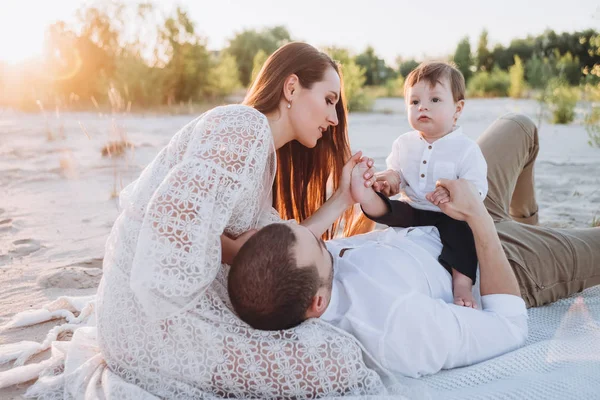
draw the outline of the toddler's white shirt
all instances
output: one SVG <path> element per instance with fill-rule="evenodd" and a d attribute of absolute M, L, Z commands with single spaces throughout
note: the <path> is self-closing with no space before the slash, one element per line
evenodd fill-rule
<path fill-rule="evenodd" d="M 462 133 L 462 127 L 457 127 L 454 131 L 430 144 L 416 131 L 411 131 L 402 135 L 393 143 L 391 152 L 386 161 L 388 168 L 398 171 L 401 176 L 401 200 L 407 202 L 414 208 L 440 212 L 440 209 L 425 198 L 426 194 L 434 191 L 437 180 L 441 178 L 452 179 L 463 178 L 470 181 L 475 185 L 483 200 L 486 196 L 488 191 L 487 172 L 487 164 L 477 143 Z"/>

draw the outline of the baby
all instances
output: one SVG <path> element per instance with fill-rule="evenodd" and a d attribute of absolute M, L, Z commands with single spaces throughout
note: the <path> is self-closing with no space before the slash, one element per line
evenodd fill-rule
<path fill-rule="evenodd" d="M 405 81 L 404 91 L 409 123 L 414 130 L 400 136 L 393 144 L 392 150 L 386 161 L 388 167 L 383 182 L 378 182 L 379 188 L 387 189 L 399 183 L 400 200 L 391 200 L 380 194 L 380 198 L 387 203 L 389 212 L 381 217 L 369 217 L 369 204 L 361 204 L 364 214 L 375 221 L 391 226 L 404 227 L 433 225 L 438 228 L 443 246 L 439 261 L 452 275 L 455 304 L 476 308 L 472 293 L 472 287 L 476 278 L 477 258 L 473 235 L 467 223 L 453 219 L 442 213 L 438 205 L 449 201 L 449 192 L 435 183 L 441 178 L 454 179 L 463 178 L 472 182 L 483 199 L 487 193 L 487 165 L 478 145 L 462 133 L 462 127 L 455 125 L 464 107 L 465 81 L 461 73 L 454 66 L 441 62 L 427 62 L 420 65 L 408 75 Z M 369 197 L 372 201 L 381 202 L 378 197 Z"/>

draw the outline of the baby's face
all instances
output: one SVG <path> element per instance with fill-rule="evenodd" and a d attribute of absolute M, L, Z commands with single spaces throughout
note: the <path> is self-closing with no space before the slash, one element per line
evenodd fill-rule
<path fill-rule="evenodd" d="M 439 139 L 452 131 L 456 120 L 462 108 L 464 101 L 455 103 L 453 97 L 449 80 L 445 77 L 440 84 L 438 81 L 435 86 L 431 86 L 429 82 L 423 80 L 408 89 L 406 98 L 408 119 L 411 126 L 422 134 L 427 140 L 432 141 Z"/>

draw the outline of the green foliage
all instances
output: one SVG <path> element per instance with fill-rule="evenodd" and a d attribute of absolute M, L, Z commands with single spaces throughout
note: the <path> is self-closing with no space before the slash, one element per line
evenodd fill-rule
<path fill-rule="evenodd" d="M 416 60 L 412 59 L 408 59 L 410 60 L 404 60 L 406 61 L 399 60 L 398 65 L 399 63 L 398 71 L 401 76 L 405 78 L 407 77 L 410 72 L 416 68 L 419 64 Z"/>
<path fill-rule="evenodd" d="M 515 55 L 514 58 L 514 64 L 509 68 L 510 84 L 508 92 L 509 96 L 513 98 L 521 98 L 525 89 L 524 71 L 524 67 L 521 61 L 520 57 Z"/>
<path fill-rule="evenodd" d="M 353 59 L 341 65 L 342 73 L 344 81 L 344 92 L 349 111 L 369 111 L 372 109 L 373 99 L 366 94 L 363 87 L 366 79 L 365 76 L 365 70 L 354 62 Z"/>
<path fill-rule="evenodd" d="M 268 57 L 267 53 L 263 50 L 262 49 L 257 52 L 255 56 L 254 55 L 253 64 L 252 75 L 250 83 L 254 82 L 254 81 L 258 75 L 264 64 L 268 58 Z"/>
<path fill-rule="evenodd" d="M 369 46 L 364 52 L 356 56 L 355 59 L 356 64 L 365 69 L 365 84 L 369 86 L 380 85 L 384 83 L 395 75 L 394 71 L 386 65 L 385 61 L 377 56 L 373 47 Z"/>
<path fill-rule="evenodd" d="M 237 89 L 242 87 L 241 83 L 240 83 L 236 60 L 232 55 L 225 53 L 221 53 L 218 58 L 215 67 L 210 70 L 211 95 L 219 97 L 223 97 L 232 93 Z"/>
<path fill-rule="evenodd" d="M 494 64 L 494 60 L 488 48 L 488 32 L 484 29 L 481 34 L 479 40 L 477 48 L 476 63 L 477 71 L 491 71 Z"/>
<path fill-rule="evenodd" d="M 503 70 L 508 70 L 508 68 L 514 64 L 514 57 L 517 56 L 523 61 L 529 60 L 534 55 L 533 38 L 529 37 L 525 39 L 514 39 L 507 48 L 499 44 L 497 44 L 492 52 L 493 63 Z"/>
<path fill-rule="evenodd" d="M 403 76 L 399 74 L 396 78 L 390 79 L 386 82 L 385 87 L 386 91 L 385 92 L 386 97 L 404 97 L 404 86 L 405 80 Z"/>
<path fill-rule="evenodd" d="M 471 49 L 469 39 L 468 37 L 464 37 L 459 43 L 456 49 L 453 57 L 453 61 L 464 77 L 466 82 L 471 78 L 472 74 L 471 68 L 473 65 L 473 61 L 471 53 Z"/>
<path fill-rule="evenodd" d="M 555 56 L 557 60 L 556 67 L 559 76 L 566 80 L 567 83 L 571 85 L 576 85 L 580 82 L 582 75 L 582 69 L 580 65 L 578 57 L 573 57 L 571 53 L 569 52 L 560 57 L 557 52 Z"/>
<path fill-rule="evenodd" d="M 175 16 L 167 19 L 163 28 L 160 33 L 160 38 L 170 56 L 170 60 L 165 66 L 164 90 L 167 96 L 167 103 L 186 101 L 197 101 L 207 94 L 206 91 L 209 85 L 210 56 L 206 48 L 205 40 L 196 35 L 194 25 L 185 11 L 178 7 L 175 12 Z"/>
<path fill-rule="evenodd" d="M 588 144 L 593 147 L 600 147 L 600 105 L 592 104 L 590 111 L 586 115 L 584 121 L 584 125 L 588 134 L 589 138 Z"/>
<path fill-rule="evenodd" d="M 167 15 L 151 2 L 134 3 L 117 0 L 86 3 L 77 13 L 77 21 L 72 25 L 59 21 L 49 26 L 45 35 L 43 59 L 36 62 L 2 66 L 0 70 L 0 104 L 28 109 L 83 108 L 98 104 L 105 106 L 119 96 L 121 107 L 131 105 L 135 108 L 188 104 L 220 98 L 248 85 L 269 54 L 285 43 L 291 41 L 290 33 L 282 26 L 242 31 L 234 36 L 224 50 L 212 52 L 207 50 L 207 38 L 201 36 L 187 11 L 180 7 Z M 555 105 L 575 96 L 561 86 L 554 97 L 545 87 L 552 77 L 559 77 L 568 85 L 582 84 L 587 88 L 600 86 L 600 34 L 594 29 L 569 33 L 559 33 L 549 30 L 540 35 L 512 40 L 509 46 L 495 45 L 491 51 L 487 31 L 482 32 L 476 49 L 472 49 L 468 38 L 463 38 L 456 47 L 453 60 L 465 77 L 471 96 L 521 96 L 525 86 L 542 90 L 542 100 L 553 99 L 556 112 L 566 107 Z M 375 96 L 402 96 L 404 79 L 419 63 L 413 59 L 397 58 L 398 71 L 390 69 L 372 47 L 368 47 L 356 57 L 343 48 L 329 48 L 328 53 L 342 65 L 346 75 L 346 93 L 351 110 L 368 110 Z M 568 112 L 557 119 L 569 119 Z"/>
<path fill-rule="evenodd" d="M 468 84 L 468 93 L 469 97 L 504 97 L 508 95 L 508 90 L 510 86 L 510 78 L 508 73 L 497 68 L 493 68 L 491 72 L 483 71 L 475 73 Z"/>
<path fill-rule="evenodd" d="M 286 28 L 282 26 L 277 26 L 258 31 L 253 29 L 246 30 L 238 34 L 230 40 L 229 45 L 225 51 L 235 57 L 238 66 L 241 82 L 244 86 L 248 86 L 251 80 L 255 55 L 261 50 L 268 55 L 272 54 L 277 48 L 286 43 L 291 41 L 290 35 Z"/>
<path fill-rule="evenodd" d="M 583 37 L 579 40 L 583 43 L 589 43 L 588 54 L 594 58 L 594 65 L 587 65 L 583 67 L 582 72 L 584 76 L 584 83 L 587 85 L 600 85 L 600 34 L 586 38 Z"/>
<path fill-rule="evenodd" d="M 580 96 L 579 89 L 568 86 L 567 82 L 561 78 L 552 78 L 548 83 L 545 90 L 542 94 L 541 101 L 547 105 L 552 114 L 552 123 L 561 124 L 566 124 L 572 122 L 575 117 L 575 108 Z"/>
<path fill-rule="evenodd" d="M 334 61 L 342 65 L 350 62 L 352 58 L 348 50 L 348 49 L 333 46 L 329 47 L 322 48 L 322 51 L 329 55 Z"/>
<path fill-rule="evenodd" d="M 525 73 L 526 79 L 529 85 L 534 88 L 539 89 L 543 89 L 549 80 L 556 72 L 554 66 L 550 64 L 548 58 L 543 58 L 543 59 L 536 55 L 535 55 L 526 62 L 525 69 Z"/>
<path fill-rule="evenodd" d="M 343 78 L 343 85 L 344 95 L 347 102 L 348 111 L 371 111 L 373 104 L 373 96 L 365 89 L 366 75 L 365 77 L 366 70 L 355 62 L 355 60 L 347 49 L 332 46 L 321 49 L 340 65 L 341 71 Z"/>
<path fill-rule="evenodd" d="M 132 53 L 127 53 L 116 59 L 115 72 L 113 76 L 109 79 L 103 79 L 101 86 L 106 88 L 112 86 L 118 90 L 123 96 L 126 102 L 130 102 L 137 107 L 151 107 L 162 103 L 165 74 L 160 71 L 149 66 L 139 55 Z"/>

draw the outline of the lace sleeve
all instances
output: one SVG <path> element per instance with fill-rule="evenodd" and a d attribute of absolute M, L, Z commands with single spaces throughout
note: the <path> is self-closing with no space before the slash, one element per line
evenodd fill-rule
<path fill-rule="evenodd" d="M 205 115 L 196 125 L 181 161 L 171 168 L 153 193 L 146 208 L 132 265 L 131 278 L 131 288 L 147 313 L 155 318 L 164 318 L 183 310 L 197 299 L 214 279 L 220 267 L 221 259 L 220 235 L 227 225 L 242 191 L 255 187 L 255 181 L 262 178 L 272 140 L 267 122 L 264 117 L 255 110 L 245 107 L 220 107 Z"/>

